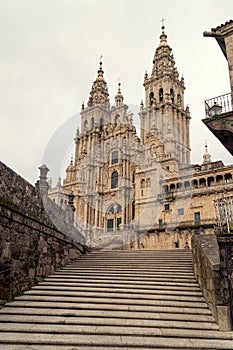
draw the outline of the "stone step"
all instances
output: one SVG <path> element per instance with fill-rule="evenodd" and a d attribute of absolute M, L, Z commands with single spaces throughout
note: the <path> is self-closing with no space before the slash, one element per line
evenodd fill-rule
<path fill-rule="evenodd" d="M 161 257 L 165 259 L 168 257 L 173 257 L 179 259 L 183 259 L 187 257 L 192 258 L 192 250 L 186 250 L 179 249 L 175 250 L 124 250 L 119 251 L 115 250 L 105 251 L 104 250 L 98 251 L 92 251 L 80 257 L 84 259 L 89 257 L 92 258 L 96 258 L 101 257 L 105 258 L 110 257 L 108 258 L 120 257 L 121 259 L 133 257 L 138 258 L 144 257 L 146 258 L 157 257 Z"/>
<path fill-rule="evenodd" d="M 114 268 L 111 268 L 105 265 L 106 266 L 96 267 L 95 266 L 89 267 L 86 266 L 82 267 L 74 267 L 75 270 L 85 273 L 86 272 L 101 272 L 120 273 L 124 273 L 131 274 L 129 273 L 135 274 L 133 273 L 141 274 L 148 273 L 158 275 L 163 275 L 163 272 L 167 274 L 163 276 L 170 275 L 180 277 L 194 278 L 193 268 L 192 270 L 191 268 L 189 272 L 185 270 L 183 271 L 178 271 L 176 268 L 175 270 L 171 272 L 169 268 L 163 271 L 162 269 L 156 269 L 152 267 L 148 268 L 131 268 L 127 267 L 127 268 L 115 266 Z"/>
<path fill-rule="evenodd" d="M 0 324 L 0 332 L 16 332 L 43 333 L 66 334 L 90 334 L 113 335 L 117 335 L 150 336 L 154 337 L 161 336 L 190 338 L 194 338 L 223 339 L 233 340 L 233 332 L 218 332 L 207 330 L 204 331 L 200 330 L 175 329 L 167 328 L 137 327 L 127 326 L 129 327 L 121 326 L 110 326 L 82 325 L 73 325 L 67 324 L 63 325 L 59 324 L 56 325 L 52 324 L 38 324 L 23 322 L 25 323 L 11 322 L 4 322 Z"/>
<path fill-rule="evenodd" d="M 174 313 L 172 313 L 172 306 L 169 311 L 169 307 L 163 312 L 164 308 L 154 307 L 150 306 L 130 305 L 124 305 L 104 304 L 94 305 L 87 303 L 80 304 L 60 302 L 44 301 L 23 301 L 17 300 L 6 304 L 7 309 L 14 308 L 22 308 L 22 312 L 27 308 L 32 308 L 34 313 L 39 309 L 49 309 L 57 311 L 59 310 L 59 313 L 69 314 L 75 316 L 83 316 L 88 314 L 92 316 L 100 316 L 104 314 L 108 317 L 138 318 L 153 319 L 180 320 L 184 320 L 196 322 L 214 322 L 214 318 L 210 315 L 196 314 L 186 313 L 189 311 L 184 308 L 174 308 Z"/>
<path fill-rule="evenodd" d="M 53 303 L 64 303 L 73 304 L 74 308 L 83 304 L 89 304 L 89 308 L 97 309 L 97 305 L 100 309 L 104 308 L 104 309 L 108 308 L 111 303 L 111 310 L 113 306 L 119 309 L 124 310 L 129 306 L 142 307 L 143 311 L 158 312 L 184 313 L 195 314 L 203 314 L 210 315 L 211 313 L 204 303 L 199 308 L 197 305 L 193 306 L 192 302 L 187 303 L 175 301 L 176 302 L 167 301 L 163 301 L 143 300 L 139 299 L 135 300 L 128 299 L 98 298 L 91 298 L 71 297 L 53 296 L 53 297 L 45 295 L 40 296 L 34 295 L 25 295 L 14 299 L 17 301 L 25 301 L 26 303 L 32 301 L 41 301 L 43 302 L 50 301 L 52 307 Z"/>
<path fill-rule="evenodd" d="M 4 341 L 6 344 L 12 343 L 30 345 L 34 344 L 45 345 L 49 344 L 50 345 L 80 346 L 89 346 L 96 349 L 96 346 L 103 347 L 102 349 L 106 349 L 106 346 L 111 347 L 127 348 L 131 347 L 136 348 L 149 348 L 153 349 L 158 348 L 162 348 L 199 349 L 233 349 L 232 340 L 205 339 L 183 338 L 176 338 L 174 342 L 174 337 L 164 337 L 162 336 L 154 337 L 118 335 L 106 335 L 102 337 L 98 335 L 68 334 L 32 333 L 8 332 L 2 332 L 0 335 L 0 342 Z"/>
<path fill-rule="evenodd" d="M 15 309 L 20 313 L 16 314 L 10 308 L 5 312 L 0 314 L 0 322 L 17 323 L 50 324 L 85 325 L 110 326 L 117 327 L 115 326 L 134 327 L 158 328 L 163 329 L 163 328 L 176 329 L 183 329 L 187 331 L 191 329 L 201 330 L 203 331 L 210 330 L 214 331 L 218 330 L 218 326 L 213 322 L 197 322 L 183 321 L 181 320 L 174 322 L 174 320 L 160 320 L 146 319 L 126 318 L 122 318 L 99 317 L 83 316 L 75 317 L 64 315 L 59 315 L 59 310 L 53 314 L 52 311 L 48 312 L 49 311 L 43 309 L 39 310 L 36 310 L 37 314 L 33 314 L 33 310 L 29 309 L 21 310 L 23 309 Z M 20 312 L 23 311 L 22 315 Z"/>
<path fill-rule="evenodd" d="M 43 295 L 58 296 L 79 297 L 98 298 L 102 299 L 103 298 L 110 298 L 125 299 L 129 300 L 130 299 L 134 300 L 135 299 L 155 301 L 159 300 L 160 301 L 166 301 L 167 303 L 175 301 L 191 303 L 194 307 L 207 307 L 204 297 L 200 297 L 169 295 L 153 294 L 153 291 L 149 291 L 142 293 L 115 293 L 110 291 L 108 292 L 97 292 L 92 290 L 78 291 L 73 287 L 72 288 L 68 287 L 62 287 L 64 288 L 58 287 L 44 286 L 34 286 L 33 289 L 24 293 L 26 295 Z"/>
<path fill-rule="evenodd" d="M 192 280 L 196 281 L 194 276 L 193 273 L 178 273 L 176 274 L 172 273 L 164 275 L 159 271 L 157 272 L 156 270 L 142 269 L 138 270 L 138 269 L 133 270 L 131 269 L 108 269 L 107 267 L 99 268 L 99 267 L 95 269 L 93 268 L 87 269 L 89 268 L 77 268 L 65 267 L 60 270 L 56 271 L 55 273 L 65 274 L 69 275 L 70 274 L 74 274 L 83 275 L 90 274 L 101 275 L 116 276 L 120 275 L 125 276 L 133 276 L 131 275 L 138 276 L 136 275 L 142 276 L 142 275 L 146 277 L 158 277 L 162 279 L 169 279 L 169 280 L 174 278 L 184 280 L 182 279 L 188 280 Z"/>
<path fill-rule="evenodd" d="M 95 281 L 99 281 L 108 282 L 109 280 L 112 282 L 116 282 L 120 281 L 121 283 L 125 283 L 126 280 L 129 284 L 131 283 L 135 283 L 142 282 L 148 284 L 152 284 L 159 285 L 161 284 L 165 286 L 176 286 L 191 287 L 195 287 L 199 288 L 199 287 L 196 281 L 188 281 L 188 283 L 183 281 L 177 281 L 175 278 L 171 281 L 165 281 L 162 279 L 153 277 L 149 278 L 150 277 L 123 276 L 114 276 L 117 278 L 113 278 L 113 276 L 109 276 L 83 275 L 81 277 L 83 281 L 89 281 L 87 282 Z M 80 276 L 78 274 L 76 275 L 71 274 L 69 275 L 57 273 L 47 278 L 46 277 L 46 281 L 51 280 L 63 280 L 61 281 L 67 280 L 71 281 L 80 280 Z"/>
<path fill-rule="evenodd" d="M 116 273 L 96 272 L 89 272 L 69 271 L 58 271 L 54 273 L 53 277 L 72 278 L 90 278 L 101 279 L 99 278 L 111 279 L 114 277 L 117 279 L 124 279 L 131 280 L 129 279 L 140 280 L 149 280 L 147 281 L 154 280 L 160 280 L 164 282 L 171 282 L 182 283 L 197 284 L 197 282 L 193 277 L 191 278 L 185 278 L 175 277 L 171 275 L 170 276 L 172 277 L 164 276 L 160 275 L 162 274 L 146 274 L 138 272 L 137 274 L 135 273 L 119 273 L 121 272 Z"/>
<path fill-rule="evenodd" d="M 156 289 L 156 292 L 162 291 L 162 290 L 170 292 L 173 291 L 181 291 L 189 293 L 194 293 L 193 292 L 201 294 L 200 289 L 198 285 L 190 286 L 191 285 L 183 286 L 185 285 L 168 284 L 160 282 L 156 282 L 142 281 L 142 285 L 138 285 L 138 281 L 133 281 L 128 282 L 127 280 L 102 280 L 88 279 L 84 281 L 86 282 L 81 282 L 77 279 L 61 278 L 56 278 L 55 276 L 49 277 L 45 279 L 45 283 L 50 283 L 63 285 L 86 286 L 104 287 L 111 288 L 111 287 L 116 288 L 124 288 L 131 289 L 136 287 L 142 289 Z"/>
<path fill-rule="evenodd" d="M 138 262 L 140 261 L 130 262 L 128 261 L 124 263 L 125 262 L 117 261 L 105 261 L 101 259 L 100 261 L 95 261 L 94 259 L 91 261 L 81 261 L 76 265 L 74 266 L 80 267 L 78 266 L 91 267 L 101 266 L 116 267 L 139 267 L 139 268 L 143 267 L 145 268 L 150 266 L 153 264 L 153 267 L 159 269 L 165 269 L 177 270 L 175 269 L 184 270 L 188 270 L 192 271 L 192 268 L 189 261 L 187 264 L 185 264 L 181 262 L 180 264 L 173 261 L 166 263 L 159 263 L 161 262 L 156 263 L 152 263 L 151 261 L 145 262 L 147 261 Z"/>
<path fill-rule="evenodd" d="M 97 262 L 102 262 L 102 261 L 111 263 L 112 262 L 117 262 L 121 264 L 125 264 L 123 263 L 129 264 L 142 262 L 154 264 L 159 263 L 166 264 L 171 263 L 175 263 L 179 264 L 182 263 L 187 264 L 192 262 L 192 257 L 177 257 L 173 256 L 167 257 L 156 257 L 148 256 L 150 257 L 145 256 L 137 257 L 126 257 L 128 256 L 123 257 L 119 255 L 120 256 L 108 256 L 110 257 L 102 256 L 95 257 L 91 256 L 83 256 L 77 261 L 70 264 L 77 264 L 96 261 Z"/>
<path fill-rule="evenodd" d="M 120 350 L 124 349 L 131 350 L 135 350 L 135 348 L 135 347 L 127 347 L 122 348 L 122 347 L 97 346 L 91 347 L 93 346 L 78 346 L 80 345 L 71 348 L 69 345 L 42 345 L 37 344 L 35 349 L 35 345 L 32 347 L 25 344 L 23 345 L 12 345 L 14 344 L 9 345 L 5 344 L 1 346 L 1 343 L 0 345 L 0 350 L 94 350 Z M 184 347 L 182 348 L 175 347 L 171 348 L 166 346 L 166 350 L 175 350 L 173 349 L 180 350 L 184 350 Z M 136 348 L 138 350 L 145 350 L 145 348 L 139 347 Z M 156 350 L 157 349 L 165 349 L 164 347 L 160 347 L 156 346 Z M 151 350 L 155 349 L 155 348 L 147 347 L 146 350 Z M 208 348 L 198 348 L 198 350 L 205 350 Z M 188 347 L 190 348 L 185 348 L 188 349 L 197 350 L 197 348 L 192 348 Z"/>
<path fill-rule="evenodd" d="M 172 350 L 196 349 L 200 350 L 209 349 L 233 349 L 233 332 L 219 332 L 218 327 L 204 299 L 193 274 L 192 259 L 192 254 L 190 250 L 172 250 L 170 251 L 114 251 L 89 253 L 78 261 L 67 266 L 54 273 L 22 296 L 7 304 L 0 311 L 0 350 L 123 350 L 161 349 Z"/>
<path fill-rule="evenodd" d="M 153 285 L 141 286 L 141 285 L 113 284 L 99 284 L 93 283 L 71 282 L 62 282 L 54 281 L 50 282 L 49 281 L 45 282 L 41 282 L 40 286 L 51 286 L 68 287 L 72 288 L 73 286 L 77 290 L 85 290 L 106 291 L 119 292 L 130 291 L 135 293 L 142 292 L 151 291 L 155 294 L 160 295 L 174 295 L 174 290 L 176 291 L 175 294 L 180 295 L 193 296 L 198 297 L 198 296 L 202 297 L 202 294 L 200 290 L 194 291 L 187 290 L 184 288 L 179 289 L 177 288 L 173 290 L 171 287 L 165 289 L 156 287 L 156 290 Z"/>

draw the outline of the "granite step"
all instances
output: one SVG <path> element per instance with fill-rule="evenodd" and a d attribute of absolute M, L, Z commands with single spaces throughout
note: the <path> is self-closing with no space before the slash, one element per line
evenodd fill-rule
<path fill-rule="evenodd" d="M 0 311 L 0 350 L 121 350 L 164 349 L 168 350 L 195 349 L 233 349 L 233 332 L 219 332 L 218 327 L 205 301 L 193 274 L 191 250 L 172 250 L 170 251 L 109 251 L 93 252 L 83 256 L 80 260 L 61 269 L 13 301 L 6 304 Z"/>

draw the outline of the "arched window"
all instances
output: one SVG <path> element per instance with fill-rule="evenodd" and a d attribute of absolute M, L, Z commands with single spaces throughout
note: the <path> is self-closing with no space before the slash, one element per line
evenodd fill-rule
<path fill-rule="evenodd" d="M 205 178 L 201 178 L 199 181 L 199 187 L 206 187 L 206 179 Z"/>
<path fill-rule="evenodd" d="M 148 178 L 146 180 L 146 187 L 151 187 L 151 180 L 152 179 Z"/>
<path fill-rule="evenodd" d="M 151 92 L 149 96 L 150 102 L 150 106 L 152 106 L 154 102 L 154 92 Z"/>
<path fill-rule="evenodd" d="M 173 103 L 174 103 L 174 91 L 171 87 L 170 92 L 170 96 Z"/>
<path fill-rule="evenodd" d="M 115 117 L 115 124 L 116 126 L 119 122 L 120 120 L 120 116 L 118 113 Z"/>
<path fill-rule="evenodd" d="M 159 91 L 159 100 L 160 102 L 163 101 L 163 88 L 160 88 Z"/>
<path fill-rule="evenodd" d="M 117 188 L 118 186 L 118 173 L 119 172 L 115 171 L 112 173 L 111 180 L 111 186 L 112 190 L 113 188 Z"/>
<path fill-rule="evenodd" d="M 179 93 L 177 96 L 177 103 L 180 104 L 181 102 L 181 95 Z"/>
<path fill-rule="evenodd" d="M 216 182 L 219 186 L 219 184 L 223 184 L 223 176 L 221 175 L 217 175 L 216 180 Z"/>
<path fill-rule="evenodd" d="M 111 164 L 115 164 L 118 163 L 118 151 L 113 151 L 112 154 Z"/>
<path fill-rule="evenodd" d="M 135 172 L 133 172 L 132 175 L 132 183 L 135 183 Z"/>
<path fill-rule="evenodd" d="M 170 190 L 171 192 L 175 192 L 175 188 L 176 190 L 175 185 L 176 184 L 171 184 L 170 186 Z"/>
<path fill-rule="evenodd" d="M 142 189 L 145 188 L 145 179 L 142 179 L 141 182 L 141 187 Z"/>
<path fill-rule="evenodd" d="M 108 214 L 114 214 L 114 206 L 112 205 L 108 208 L 107 213 Z"/>
<path fill-rule="evenodd" d="M 210 186 L 214 185 L 215 183 L 214 177 L 212 176 L 210 177 L 208 177 L 207 180 L 207 185 Z"/>
<path fill-rule="evenodd" d="M 229 173 L 228 173 L 224 175 L 225 183 L 231 183 L 232 179 L 232 175 Z"/>
<path fill-rule="evenodd" d="M 87 131 L 88 123 L 86 119 L 84 122 L 84 130 Z"/>
<path fill-rule="evenodd" d="M 183 186 L 182 187 L 182 183 L 180 182 L 178 182 L 176 186 L 178 191 L 181 191 Z"/>
<path fill-rule="evenodd" d="M 94 118 L 92 116 L 91 121 L 91 127 L 93 130 L 94 126 Z"/>
<path fill-rule="evenodd" d="M 198 181 L 196 180 L 192 180 L 192 187 L 194 188 L 198 188 Z"/>

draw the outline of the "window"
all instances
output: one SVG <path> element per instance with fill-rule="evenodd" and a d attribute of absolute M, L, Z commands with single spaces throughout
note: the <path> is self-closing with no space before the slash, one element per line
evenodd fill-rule
<path fill-rule="evenodd" d="M 194 215 L 194 224 L 196 225 L 200 225 L 200 212 L 195 212 Z"/>
<path fill-rule="evenodd" d="M 117 230 L 120 230 L 121 218 L 117 218 Z"/>
<path fill-rule="evenodd" d="M 132 221 L 135 217 L 135 201 L 133 201 L 132 204 Z"/>
<path fill-rule="evenodd" d="M 170 92 L 170 96 L 173 103 L 174 103 L 174 91 L 171 87 Z"/>
<path fill-rule="evenodd" d="M 94 126 L 94 118 L 92 116 L 91 121 L 91 127 L 93 130 Z"/>
<path fill-rule="evenodd" d="M 84 129 L 86 132 L 88 125 L 88 123 L 86 119 L 84 122 Z"/>
<path fill-rule="evenodd" d="M 179 248 L 179 242 L 174 242 L 175 248 Z"/>
<path fill-rule="evenodd" d="M 116 126 L 119 122 L 120 120 L 120 116 L 118 113 L 115 117 L 115 124 Z"/>
<path fill-rule="evenodd" d="M 152 179 L 148 178 L 146 180 L 146 185 L 147 189 L 149 187 L 151 187 L 151 180 Z"/>
<path fill-rule="evenodd" d="M 150 106 L 152 106 L 154 101 L 154 92 L 151 92 L 149 96 L 150 102 Z"/>
<path fill-rule="evenodd" d="M 159 229 L 162 229 L 163 227 L 163 223 L 162 219 L 159 219 Z"/>
<path fill-rule="evenodd" d="M 111 163 L 114 164 L 118 163 L 118 151 L 114 151 L 113 153 L 112 151 L 112 156 Z"/>
<path fill-rule="evenodd" d="M 135 183 L 135 172 L 133 172 L 132 175 L 132 183 Z"/>
<path fill-rule="evenodd" d="M 179 93 L 177 96 L 177 103 L 180 104 L 181 102 L 181 95 Z"/>
<path fill-rule="evenodd" d="M 111 180 L 111 186 L 112 190 L 113 188 L 117 188 L 118 186 L 118 173 L 119 172 L 115 171 L 112 173 Z"/>
<path fill-rule="evenodd" d="M 168 166 L 166 166 L 166 170 L 170 170 L 170 167 Z"/>
<path fill-rule="evenodd" d="M 178 215 L 184 215 L 184 208 L 179 208 L 178 211 Z"/>
<path fill-rule="evenodd" d="M 170 205 L 169 204 L 165 204 L 164 207 L 165 211 L 169 211 L 170 209 Z"/>
<path fill-rule="evenodd" d="M 145 179 L 142 179 L 141 182 L 141 188 L 145 188 Z"/>
<path fill-rule="evenodd" d="M 163 100 L 163 88 L 160 88 L 159 91 L 159 101 L 162 102 Z"/>
<path fill-rule="evenodd" d="M 114 221 L 114 219 L 108 219 L 107 222 L 107 231 L 109 232 L 113 231 Z"/>
<path fill-rule="evenodd" d="M 110 207 L 107 212 L 109 214 L 113 214 L 114 212 L 114 206 L 113 205 L 111 206 Z"/>
<path fill-rule="evenodd" d="M 104 124 L 103 118 L 100 118 L 100 131 L 103 131 L 103 122 Z"/>

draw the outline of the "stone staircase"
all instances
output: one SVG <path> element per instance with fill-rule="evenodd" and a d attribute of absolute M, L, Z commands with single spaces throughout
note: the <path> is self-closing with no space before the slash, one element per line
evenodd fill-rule
<path fill-rule="evenodd" d="M 179 349 L 233 349 L 233 332 L 220 332 L 206 304 L 199 287 L 194 278 L 192 264 L 192 255 L 190 250 L 172 250 L 168 251 L 102 251 L 89 253 L 76 262 L 64 268 L 47 278 L 41 283 L 6 305 L 0 311 L 0 349 L 11 350 L 105 350 Z"/>

